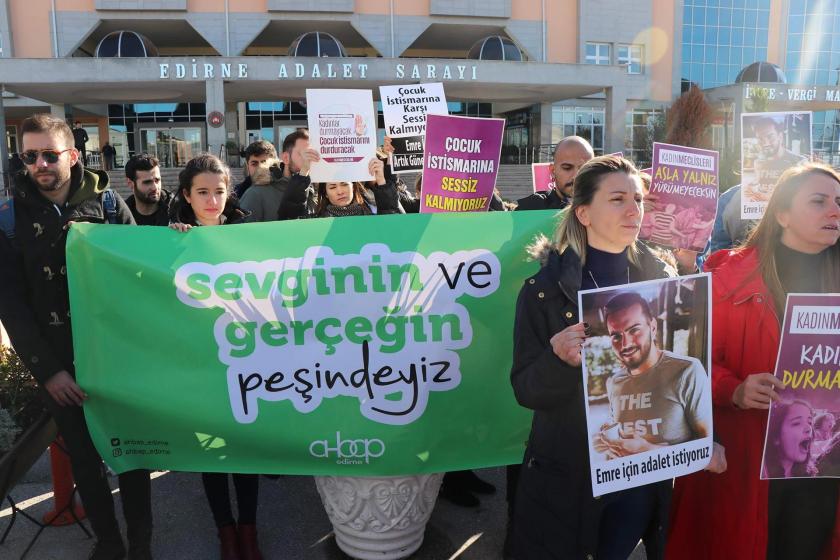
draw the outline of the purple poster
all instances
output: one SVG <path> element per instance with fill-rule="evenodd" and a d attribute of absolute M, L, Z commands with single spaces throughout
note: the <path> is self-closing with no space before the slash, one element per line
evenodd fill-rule
<path fill-rule="evenodd" d="M 639 238 L 664 246 L 700 252 L 704 250 L 711 235 L 716 215 L 718 191 L 718 152 L 654 142 L 651 189 L 644 199 L 646 210 Z"/>
<path fill-rule="evenodd" d="M 779 397 L 770 407 L 761 474 L 762 479 L 827 477 L 840 477 L 840 433 L 837 429 L 837 419 L 840 414 L 840 318 L 840 295 L 808 294 L 790 294 L 787 299 L 784 325 L 775 374 L 784 383 L 784 389 L 779 391 Z"/>
<path fill-rule="evenodd" d="M 425 152 L 422 176 L 421 213 L 487 211 L 495 185 L 499 161 L 505 119 L 476 118 L 470 117 L 435 115 L 429 114 L 426 121 Z"/>

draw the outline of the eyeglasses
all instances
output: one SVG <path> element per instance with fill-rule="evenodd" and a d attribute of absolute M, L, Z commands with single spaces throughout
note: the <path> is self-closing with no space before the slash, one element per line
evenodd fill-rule
<path fill-rule="evenodd" d="M 46 164 L 53 164 L 57 162 L 62 154 L 73 149 L 72 147 L 61 151 L 53 150 L 29 150 L 22 153 L 21 158 L 24 163 L 28 165 L 32 165 L 36 163 L 40 154 Z"/>

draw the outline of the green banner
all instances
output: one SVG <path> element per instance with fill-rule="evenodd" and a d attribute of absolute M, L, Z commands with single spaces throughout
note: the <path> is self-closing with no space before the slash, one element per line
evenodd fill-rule
<path fill-rule="evenodd" d="M 538 265 L 526 261 L 525 247 L 538 232 L 551 232 L 554 212 L 372 216 L 196 228 L 184 234 L 164 228 L 74 224 L 66 247 L 78 382 L 90 396 L 84 407 L 88 425 L 101 456 L 117 473 L 136 468 L 282 474 L 393 475 L 446 471 L 506 464 L 521 461 L 531 414 L 516 403 L 509 381 L 515 301 L 523 281 Z"/>

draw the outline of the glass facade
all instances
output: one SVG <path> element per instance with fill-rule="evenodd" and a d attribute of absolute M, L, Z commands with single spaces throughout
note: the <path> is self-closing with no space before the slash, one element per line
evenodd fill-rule
<path fill-rule="evenodd" d="M 653 120 L 661 110 L 653 109 L 634 109 L 626 113 L 626 126 L 624 156 L 633 161 L 640 170 L 651 166 L 653 138 Z"/>
<path fill-rule="evenodd" d="M 786 74 L 790 83 L 801 85 L 840 85 L 840 10 L 840 0 L 789 0 L 788 29 L 785 69 Z M 840 111 L 832 110 L 813 113 L 813 148 L 815 152 L 826 154 L 837 154 L 840 150 L 837 139 L 840 134 Z"/>
<path fill-rule="evenodd" d="M 683 4 L 682 48 L 682 74 L 683 90 L 687 90 L 692 82 L 702 88 L 709 88 L 733 83 L 739 71 L 744 67 L 756 61 L 763 61 L 767 59 L 768 31 L 771 0 L 685 0 Z"/>
<path fill-rule="evenodd" d="M 116 167 L 123 166 L 128 157 L 145 149 L 152 145 L 156 146 L 162 142 L 149 143 L 147 130 L 177 130 L 190 128 L 203 130 L 206 117 L 205 103 L 139 103 L 137 104 L 112 104 L 108 106 L 109 141 L 116 150 Z M 137 131 L 141 131 L 140 136 L 143 140 L 144 146 L 136 146 Z M 177 164 L 180 160 L 173 155 L 167 162 L 171 165 Z M 171 150 L 167 149 L 160 154 L 169 155 Z M 179 133 L 166 134 L 174 139 Z M 98 142 L 88 144 L 99 146 Z M 178 152 L 172 151 L 172 155 Z"/>

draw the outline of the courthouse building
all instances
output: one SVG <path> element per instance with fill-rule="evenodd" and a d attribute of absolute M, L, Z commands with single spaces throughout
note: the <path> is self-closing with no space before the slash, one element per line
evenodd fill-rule
<path fill-rule="evenodd" d="M 0 117 L 8 141 L 1 146 L 11 152 L 20 151 L 19 122 L 29 114 L 43 110 L 81 123 L 89 134 L 88 152 L 94 165 L 104 141 L 116 147 L 118 167 L 132 152 L 155 152 L 166 166 L 177 167 L 198 151 L 231 152 L 259 137 L 278 143 L 286 133 L 306 124 L 305 89 L 310 88 L 371 88 L 377 100 L 379 85 L 443 81 L 451 114 L 506 118 L 503 163 L 530 163 L 562 136 L 574 133 L 589 138 L 598 153 L 633 150 L 633 130 L 643 128 L 650 113 L 670 103 L 680 90 L 679 51 L 672 42 L 679 34 L 682 11 L 673 1 L 573 0 L 0 0 L 0 85 L 3 89 Z"/>

